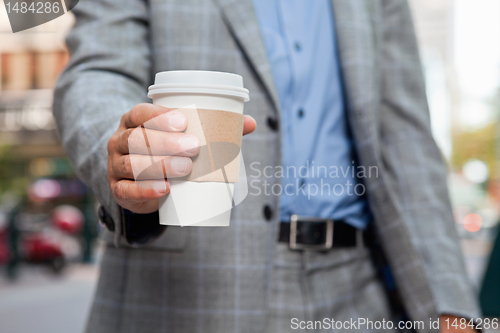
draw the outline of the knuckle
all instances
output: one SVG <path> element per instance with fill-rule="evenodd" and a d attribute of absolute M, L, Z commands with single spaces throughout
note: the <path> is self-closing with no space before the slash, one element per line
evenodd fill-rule
<path fill-rule="evenodd" d="M 153 119 L 154 123 L 158 129 L 163 130 L 170 130 L 172 126 L 171 125 L 170 117 L 172 117 L 167 113 L 165 114 L 160 114 L 156 115 Z"/>
<path fill-rule="evenodd" d="M 108 159 L 107 176 L 108 182 L 110 186 L 110 190 L 113 190 L 112 183 L 115 177 L 115 174 L 113 166 L 111 157 L 109 156 L 108 155 Z"/>
<path fill-rule="evenodd" d="M 137 124 L 141 112 L 142 106 L 141 108 L 141 104 L 137 104 L 131 109 L 129 117 L 132 124 Z"/>
<path fill-rule="evenodd" d="M 187 162 L 185 174 L 187 175 L 188 174 L 192 171 L 193 164 L 192 159 L 187 157 L 187 161 L 185 162 Z"/>
<path fill-rule="evenodd" d="M 131 110 L 123 114 L 120 121 L 122 125 L 125 124 L 127 117 L 130 117 L 131 111 Z"/>
<path fill-rule="evenodd" d="M 114 134 L 113 137 L 112 135 L 108 141 L 107 148 L 108 156 L 112 153 L 114 148 L 116 144 L 116 139 Z"/>
<path fill-rule="evenodd" d="M 160 140 L 159 139 L 161 147 L 163 147 L 168 151 L 175 151 L 175 145 L 176 144 L 172 143 L 176 141 L 171 140 L 170 135 L 165 132 L 161 132 L 160 134 L 159 132 Z"/>
<path fill-rule="evenodd" d="M 123 158 L 120 164 L 120 168 L 121 174 L 127 177 L 130 177 L 132 174 L 132 170 L 130 156 L 126 154 L 125 158 Z"/>
<path fill-rule="evenodd" d="M 126 199 L 126 191 L 124 187 L 122 182 L 117 182 L 115 186 L 115 197 L 116 195 L 117 199 L 124 200 Z"/>
<path fill-rule="evenodd" d="M 146 112 L 150 106 L 150 104 L 146 103 L 140 103 L 136 105 L 135 105 L 131 111 L 131 113 L 130 118 L 133 123 L 138 125 L 142 125 L 143 122 L 141 120 Z"/>
<path fill-rule="evenodd" d="M 113 154 L 119 148 L 119 144 L 122 132 L 118 130 L 109 138 L 107 145 L 107 150 L 109 155 Z"/>
<path fill-rule="evenodd" d="M 144 170 L 147 170 L 147 173 L 156 179 L 157 178 L 161 178 L 159 177 L 163 176 L 163 172 L 162 161 L 158 161 L 148 165 L 148 164 L 145 163 L 143 164 Z"/>
<path fill-rule="evenodd" d="M 121 132 L 118 136 L 117 134 L 115 146 L 113 149 L 115 149 L 121 152 L 124 152 L 125 148 L 124 142 L 126 142 L 126 131 L 123 132 Z"/>
<path fill-rule="evenodd" d="M 127 139 L 126 141 L 128 145 L 129 149 L 132 148 L 137 148 L 141 147 L 141 144 L 144 140 L 144 136 L 142 130 L 139 128 L 135 129 L 128 129 L 127 132 Z"/>

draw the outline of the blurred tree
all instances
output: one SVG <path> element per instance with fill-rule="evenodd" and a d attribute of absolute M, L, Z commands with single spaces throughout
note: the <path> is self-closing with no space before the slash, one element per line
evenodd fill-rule
<path fill-rule="evenodd" d="M 467 131 L 455 130 L 452 137 L 453 143 L 451 162 L 452 168 L 456 171 L 460 171 L 467 160 L 476 159 L 483 161 L 488 165 L 490 180 L 496 181 L 500 180 L 500 91 L 500 87 L 498 87 L 496 93 L 488 100 L 491 107 L 495 121 L 481 128 L 471 131 Z"/>
<path fill-rule="evenodd" d="M 457 132 L 453 134 L 453 145 L 451 163 L 454 171 L 460 171 L 462 168 L 465 162 L 471 159 L 477 159 L 485 162 L 488 166 L 490 175 L 490 179 L 499 179 L 497 152 L 498 128 L 497 123 L 492 123 L 482 128 L 472 131 Z"/>

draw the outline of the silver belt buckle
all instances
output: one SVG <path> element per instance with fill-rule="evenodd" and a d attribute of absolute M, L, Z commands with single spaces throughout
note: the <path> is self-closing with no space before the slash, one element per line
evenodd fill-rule
<path fill-rule="evenodd" d="M 332 248 L 333 244 L 333 231 L 334 227 L 333 224 L 333 220 L 327 220 L 323 219 L 300 216 L 294 214 L 291 216 L 290 223 L 290 229 L 289 248 L 292 250 L 328 250 Z M 297 244 L 297 224 L 299 220 L 306 222 L 325 222 L 327 225 L 326 239 L 324 244 L 317 245 Z"/>

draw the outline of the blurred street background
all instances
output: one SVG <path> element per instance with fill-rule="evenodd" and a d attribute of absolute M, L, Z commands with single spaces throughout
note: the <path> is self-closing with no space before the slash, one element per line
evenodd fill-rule
<path fill-rule="evenodd" d="M 52 89 L 69 56 L 64 44 L 64 36 L 73 23 L 71 12 L 40 26 L 16 34 L 12 33 L 4 6 L 0 0 L 0 150 L 0 332 L 10 333 L 33 332 L 65 333 L 82 332 L 98 276 L 98 264 L 102 247 L 95 239 L 100 227 L 97 221 L 97 205 L 87 187 L 75 176 L 58 140 L 51 111 Z M 491 277 L 500 283 L 500 276 L 491 274 L 484 280 L 498 228 L 500 215 L 500 0 L 410 0 L 419 41 L 431 113 L 433 133 L 450 168 L 449 184 L 456 224 L 470 278 L 479 293 L 488 296 Z M 487 297 L 482 299 L 483 310 L 490 316 L 498 316 L 499 298 L 494 305 Z"/>

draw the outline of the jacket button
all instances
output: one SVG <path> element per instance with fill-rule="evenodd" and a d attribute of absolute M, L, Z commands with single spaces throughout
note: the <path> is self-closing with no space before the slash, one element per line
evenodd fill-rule
<path fill-rule="evenodd" d="M 273 216 L 273 212 L 272 208 L 268 205 L 265 205 L 263 209 L 263 212 L 264 216 L 267 221 L 271 220 L 272 216 Z"/>
<path fill-rule="evenodd" d="M 113 221 L 109 214 L 107 212 L 102 205 L 100 205 L 98 211 L 98 215 L 101 222 L 106 226 L 108 230 L 114 232 L 115 230 L 115 226 Z"/>
<path fill-rule="evenodd" d="M 269 116 L 267 119 L 267 125 L 274 131 L 276 131 L 277 130 L 279 126 L 278 127 L 278 122 L 276 118 Z"/>

